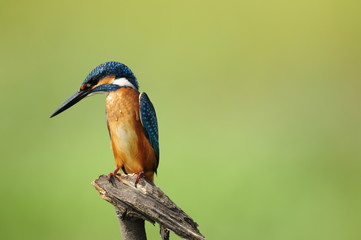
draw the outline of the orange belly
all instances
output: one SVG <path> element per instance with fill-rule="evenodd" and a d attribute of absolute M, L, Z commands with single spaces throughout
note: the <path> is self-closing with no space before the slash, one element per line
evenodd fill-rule
<path fill-rule="evenodd" d="M 144 171 L 145 177 L 152 181 L 156 167 L 156 159 L 153 148 L 144 133 L 143 127 L 140 120 L 139 109 L 139 94 L 134 90 L 130 88 L 121 88 L 117 90 L 109 93 L 106 99 L 106 106 L 108 129 L 110 134 L 111 142 L 117 168 L 122 169 L 127 173 L 138 173 Z"/>

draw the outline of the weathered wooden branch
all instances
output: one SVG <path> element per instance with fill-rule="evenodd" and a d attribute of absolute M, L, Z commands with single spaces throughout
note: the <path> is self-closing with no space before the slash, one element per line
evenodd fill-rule
<path fill-rule="evenodd" d="M 127 240 L 146 240 L 145 224 L 144 220 L 140 218 L 130 217 L 126 217 L 124 213 L 123 213 L 116 207 L 115 206 L 116 215 L 117 215 L 120 226 L 121 236 L 122 234 L 122 239 Z M 164 240 L 170 240 L 168 239 L 161 239 Z"/>
<path fill-rule="evenodd" d="M 111 178 L 107 176 L 103 175 L 93 182 L 93 186 L 97 189 L 101 196 L 116 207 L 117 215 L 121 225 L 123 240 L 146 239 L 144 227 L 144 219 L 154 224 L 155 222 L 160 223 L 162 239 L 167 239 L 168 229 L 172 231 L 179 236 L 186 239 L 197 240 L 203 240 L 206 238 L 197 230 L 198 224 L 195 222 L 177 206 L 156 186 L 145 178 L 141 178 L 136 187 L 135 185 L 136 175 L 126 175 L 122 174 Z"/>

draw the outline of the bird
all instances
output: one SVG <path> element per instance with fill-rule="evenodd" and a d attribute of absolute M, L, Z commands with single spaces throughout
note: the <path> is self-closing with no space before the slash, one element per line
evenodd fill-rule
<path fill-rule="evenodd" d="M 50 117 L 51 118 L 66 110 L 83 99 L 89 96 L 100 93 L 106 94 L 106 118 L 108 130 L 115 161 L 115 170 L 109 174 L 109 178 L 115 175 L 121 170 L 126 174 L 137 173 L 136 184 L 142 176 L 153 182 L 159 163 L 159 140 L 157 116 L 153 105 L 148 96 L 145 92 L 139 92 L 139 85 L 137 79 L 129 67 L 119 62 L 114 61 L 110 61 L 101 64 L 92 70 L 86 77 L 82 83 L 78 91 L 62 104 Z"/>

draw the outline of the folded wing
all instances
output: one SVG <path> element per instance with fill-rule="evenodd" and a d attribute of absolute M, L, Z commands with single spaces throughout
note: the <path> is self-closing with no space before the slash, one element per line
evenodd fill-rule
<path fill-rule="evenodd" d="M 158 126 L 156 114 L 154 107 L 149 98 L 145 92 L 141 92 L 139 97 L 140 113 L 140 117 L 145 133 L 145 134 L 154 150 L 156 156 L 157 162 L 157 167 L 159 163 L 159 143 Z"/>

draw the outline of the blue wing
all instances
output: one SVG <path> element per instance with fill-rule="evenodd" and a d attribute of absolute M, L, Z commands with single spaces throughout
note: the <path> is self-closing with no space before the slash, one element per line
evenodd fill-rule
<path fill-rule="evenodd" d="M 156 156 L 157 162 L 157 166 L 158 168 L 159 160 L 159 143 L 158 126 L 156 114 L 154 107 L 149 98 L 145 92 L 141 92 L 139 97 L 140 113 L 140 118 L 147 138 L 149 139 L 150 143 L 154 150 Z"/>

